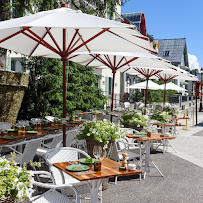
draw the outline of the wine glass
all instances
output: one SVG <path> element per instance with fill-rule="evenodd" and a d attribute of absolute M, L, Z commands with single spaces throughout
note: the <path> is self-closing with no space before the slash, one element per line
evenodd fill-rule
<path fill-rule="evenodd" d="M 93 151 L 93 155 L 94 155 L 96 159 L 99 159 L 102 163 L 103 158 L 104 159 L 106 155 L 106 149 L 100 146 L 94 146 Z"/>

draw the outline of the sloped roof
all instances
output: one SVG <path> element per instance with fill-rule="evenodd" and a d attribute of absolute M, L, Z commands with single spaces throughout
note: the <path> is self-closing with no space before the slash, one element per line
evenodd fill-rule
<path fill-rule="evenodd" d="M 138 28 L 139 31 L 140 29 L 141 18 L 142 12 L 136 13 L 138 12 L 133 12 L 135 13 L 122 13 L 122 16 L 126 18 Z"/>
<path fill-rule="evenodd" d="M 189 67 L 188 58 L 187 47 L 186 42 L 186 38 L 182 38 L 178 39 L 156 39 L 155 42 L 159 41 L 160 48 L 159 49 L 159 56 L 163 58 L 173 63 L 171 64 L 177 65 L 181 64 L 181 60 L 184 60 L 185 66 Z"/>
<path fill-rule="evenodd" d="M 132 13 L 122 13 L 121 15 L 123 18 L 128 20 L 128 22 L 129 20 L 131 24 L 135 25 L 140 32 L 141 32 L 141 25 L 140 27 L 141 23 L 141 18 L 142 14 L 145 14 L 142 12 L 136 12 Z M 154 36 L 149 34 L 147 31 L 146 36 L 149 37 L 152 41 L 154 40 Z"/>

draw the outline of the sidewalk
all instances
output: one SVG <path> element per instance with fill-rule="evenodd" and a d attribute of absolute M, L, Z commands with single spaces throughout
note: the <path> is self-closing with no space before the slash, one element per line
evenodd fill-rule
<path fill-rule="evenodd" d="M 171 145 L 176 149 L 177 153 L 175 153 L 173 149 L 170 147 L 168 147 L 168 152 L 169 152 L 179 157 L 197 165 L 201 167 L 203 167 L 203 124 L 201 125 L 199 124 L 203 123 L 203 112 L 198 112 L 198 117 L 197 122 L 198 120 L 198 125 L 194 127 L 192 127 L 193 123 L 192 124 L 192 113 L 193 107 L 195 110 L 195 106 L 193 106 L 188 109 L 188 114 L 191 119 L 189 120 L 188 121 L 188 130 L 183 130 L 183 128 L 181 127 L 177 127 L 177 129 L 180 134 L 181 135 L 177 135 L 176 139 L 170 141 Z M 182 110 L 179 115 L 182 116 L 186 113 L 186 110 Z M 181 119 L 183 120 L 179 120 L 182 124 L 186 124 L 186 120 Z M 194 124 L 196 124 L 196 115 L 194 115 L 195 119 L 194 120 Z M 198 109 L 199 111 L 199 107 L 198 105 Z"/>

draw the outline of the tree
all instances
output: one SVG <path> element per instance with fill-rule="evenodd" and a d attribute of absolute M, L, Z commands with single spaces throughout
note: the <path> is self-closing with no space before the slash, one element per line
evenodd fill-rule
<path fill-rule="evenodd" d="M 43 117 L 47 115 L 56 115 L 60 117 L 62 113 L 62 104 L 63 100 L 62 89 L 62 66 L 61 61 L 57 59 L 53 59 L 41 58 L 33 57 L 35 58 L 30 58 L 26 60 L 22 64 L 22 66 L 30 71 L 29 85 L 25 92 L 25 93 L 17 119 L 29 119 L 37 117 Z"/>
<path fill-rule="evenodd" d="M 29 69 L 30 72 L 29 87 L 26 89 L 22 104 L 18 116 L 18 120 L 23 119 L 30 119 L 34 117 L 44 117 L 47 115 L 54 115 L 61 118 L 62 114 L 63 95 L 62 91 L 63 89 L 62 76 L 63 72 L 62 65 L 61 61 L 57 59 L 39 58 L 36 57 L 26 60 L 22 63 L 23 67 Z M 86 111 L 93 107 L 98 109 L 103 107 L 103 106 L 107 98 L 103 95 L 102 90 L 94 85 L 98 80 L 101 76 L 93 74 L 93 67 L 85 67 L 76 63 L 70 62 L 70 66 L 68 72 L 67 95 L 66 105 L 67 109 L 67 113 L 71 115 L 78 110 L 82 111 Z"/>
<path fill-rule="evenodd" d="M 94 85 L 94 84 L 98 82 L 98 79 L 102 77 L 101 76 L 93 74 L 93 68 L 91 67 L 85 67 L 81 65 L 71 62 L 70 61 L 70 65 L 68 73 L 67 95 L 67 113 L 71 115 L 74 111 L 78 110 L 85 111 L 89 110 L 91 108 L 102 109 L 106 101 L 106 97 L 103 93 L 101 89 Z"/>
<path fill-rule="evenodd" d="M 196 73 L 199 74 L 199 69 L 194 69 L 190 71 L 191 74 L 196 75 Z"/>

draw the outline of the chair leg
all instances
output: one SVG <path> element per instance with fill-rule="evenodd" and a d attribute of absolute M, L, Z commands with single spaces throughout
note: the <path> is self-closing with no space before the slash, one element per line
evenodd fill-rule
<path fill-rule="evenodd" d="M 39 177 L 38 174 L 36 174 L 37 178 L 38 181 L 41 182 Z M 35 171 L 36 171 L 36 167 L 34 165 L 32 166 Z"/>
<path fill-rule="evenodd" d="M 116 175 L 115 180 L 115 186 L 117 183 L 117 179 L 118 177 Z"/>

